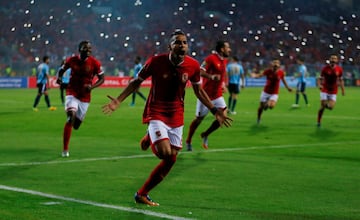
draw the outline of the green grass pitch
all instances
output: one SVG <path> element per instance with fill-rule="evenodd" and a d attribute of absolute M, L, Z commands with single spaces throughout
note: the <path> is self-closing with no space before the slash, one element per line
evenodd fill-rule
<path fill-rule="evenodd" d="M 150 194 L 155 201 L 160 203 L 160 207 L 149 207 L 134 203 L 133 196 L 159 161 L 150 151 L 140 151 L 139 142 L 147 127 L 140 122 L 144 104 L 138 96 L 135 107 L 129 107 L 130 96 L 112 116 L 102 115 L 101 106 L 108 103 L 107 94 L 117 96 L 122 89 L 98 89 L 93 91 L 93 99 L 84 122 L 78 131 L 73 130 L 70 145 L 70 158 L 60 158 L 63 126 L 66 118 L 57 89 L 50 90 L 50 98 L 57 111 L 47 111 L 43 97 L 39 105 L 40 112 L 32 112 L 32 106 L 36 93 L 36 89 L 0 89 L 0 220 L 38 220 L 47 219 L 86 220 L 133 219 L 286 219 L 360 219 L 360 127 L 359 88 L 346 88 L 346 96 L 339 95 L 334 111 L 325 110 L 321 128 L 316 128 L 316 119 L 319 106 L 319 90 L 309 87 L 307 91 L 311 107 L 305 107 L 301 96 L 299 109 L 291 109 L 296 95 L 281 88 L 279 100 L 275 109 L 264 112 L 261 124 L 256 126 L 256 114 L 261 88 L 244 88 L 239 96 L 236 115 L 231 116 L 234 120 L 232 128 L 222 128 L 209 136 L 209 150 L 201 149 L 200 132 L 207 128 L 214 117 L 210 115 L 202 122 L 193 139 L 193 152 L 182 151 L 170 174 Z M 186 93 L 184 140 L 195 111 L 195 98 L 191 88 Z M 140 88 L 145 94 L 149 91 L 145 88 Z"/>

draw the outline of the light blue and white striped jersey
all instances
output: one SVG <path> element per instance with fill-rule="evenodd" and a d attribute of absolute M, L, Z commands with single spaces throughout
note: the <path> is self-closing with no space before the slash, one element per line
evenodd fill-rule
<path fill-rule="evenodd" d="M 142 64 L 140 63 L 139 63 L 135 65 L 134 68 L 134 78 L 138 78 L 137 77 L 139 73 L 142 68 Z"/>
<path fill-rule="evenodd" d="M 298 72 L 297 70 L 298 75 L 297 78 L 298 82 L 306 82 L 306 78 L 307 70 L 306 66 L 303 64 L 302 64 L 298 66 Z"/>
<path fill-rule="evenodd" d="M 64 84 L 68 84 L 70 80 L 71 68 L 70 68 L 68 69 L 67 69 L 64 73 L 62 77 L 62 81 Z"/>
<path fill-rule="evenodd" d="M 228 75 L 228 77 L 229 83 L 234 84 L 240 84 L 241 82 L 241 75 L 244 74 L 244 70 L 241 64 L 234 62 L 227 64 L 226 70 Z"/>
<path fill-rule="evenodd" d="M 41 65 L 40 63 L 37 69 L 37 83 L 46 84 L 47 82 L 47 76 L 49 73 L 49 65 L 45 63 L 41 63 Z"/>

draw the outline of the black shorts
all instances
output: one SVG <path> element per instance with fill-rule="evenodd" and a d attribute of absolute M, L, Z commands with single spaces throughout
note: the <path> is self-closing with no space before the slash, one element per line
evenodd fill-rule
<path fill-rule="evenodd" d="M 67 88 L 68 84 L 69 83 L 61 83 L 60 85 L 60 89 L 63 90 L 65 90 Z"/>
<path fill-rule="evenodd" d="M 300 92 L 304 92 L 306 88 L 306 82 L 298 82 L 297 85 L 297 91 Z"/>
<path fill-rule="evenodd" d="M 46 90 L 47 92 L 47 85 L 46 84 L 38 83 L 37 86 L 39 95 L 40 94 L 41 94 L 45 92 Z"/>
<path fill-rule="evenodd" d="M 229 93 L 234 94 L 239 94 L 240 92 L 240 85 L 238 84 L 229 83 L 228 88 Z"/>

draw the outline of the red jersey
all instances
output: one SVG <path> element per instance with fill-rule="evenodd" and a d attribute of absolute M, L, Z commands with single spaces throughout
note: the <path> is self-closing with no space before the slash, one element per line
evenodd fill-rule
<path fill-rule="evenodd" d="M 214 53 L 205 58 L 205 59 L 201 65 L 201 67 L 205 70 L 207 74 L 214 75 L 219 74 L 221 77 L 219 81 L 211 80 L 203 77 L 203 81 L 202 86 L 203 88 L 207 93 L 210 99 L 213 100 L 222 96 L 223 91 L 222 87 L 225 82 L 226 72 L 226 67 L 227 61 L 216 53 Z"/>
<path fill-rule="evenodd" d="M 143 123 L 147 123 L 151 120 L 160 120 L 170 127 L 178 127 L 184 125 L 184 106 L 185 88 L 189 79 L 193 83 L 200 83 L 200 67 L 197 61 L 189 56 L 185 56 L 184 61 L 175 67 L 170 60 L 169 54 L 160 54 L 162 55 L 154 56 L 148 59 L 139 73 L 138 77 L 143 80 L 151 76 L 152 83 L 146 104 L 143 115 Z"/>
<path fill-rule="evenodd" d="M 267 69 L 263 72 L 264 77 L 265 75 L 266 77 L 266 83 L 263 91 L 269 94 L 279 94 L 280 82 L 281 79 L 284 79 L 285 74 L 283 70 L 282 69 L 278 69 L 275 73 L 274 70 L 271 68 Z"/>
<path fill-rule="evenodd" d="M 91 98 L 91 94 L 85 87 L 86 84 L 92 84 L 94 76 L 104 74 L 101 67 L 101 63 L 92 56 L 87 57 L 84 62 L 80 58 L 80 56 L 76 55 L 78 56 L 73 56 L 67 59 L 63 67 L 65 70 L 71 67 L 71 71 L 70 80 L 68 86 L 66 90 L 66 95 L 72 95 L 78 99 L 83 102 L 90 102 Z"/>
<path fill-rule="evenodd" d="M 321 91 L 325 93 L 332 94 L 337 94 L 338 90 L 338 78 L 341 78 L 343 73 L 343 70 L 341 66 L 335 65 L 333 69 L 330 65 L 327 65 L 322 69 L 321 74 L 321 78 L 323 79 L 322 84 L 323 86 Z"/>

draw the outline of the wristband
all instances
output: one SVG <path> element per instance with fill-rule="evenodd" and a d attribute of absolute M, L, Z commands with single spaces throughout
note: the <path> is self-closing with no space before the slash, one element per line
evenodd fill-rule
<path fill-rule="evenodd" d="M 218 110 L 216 107 L 214 107 L 210 109 L 210 111 L 214 116 Z"/>

